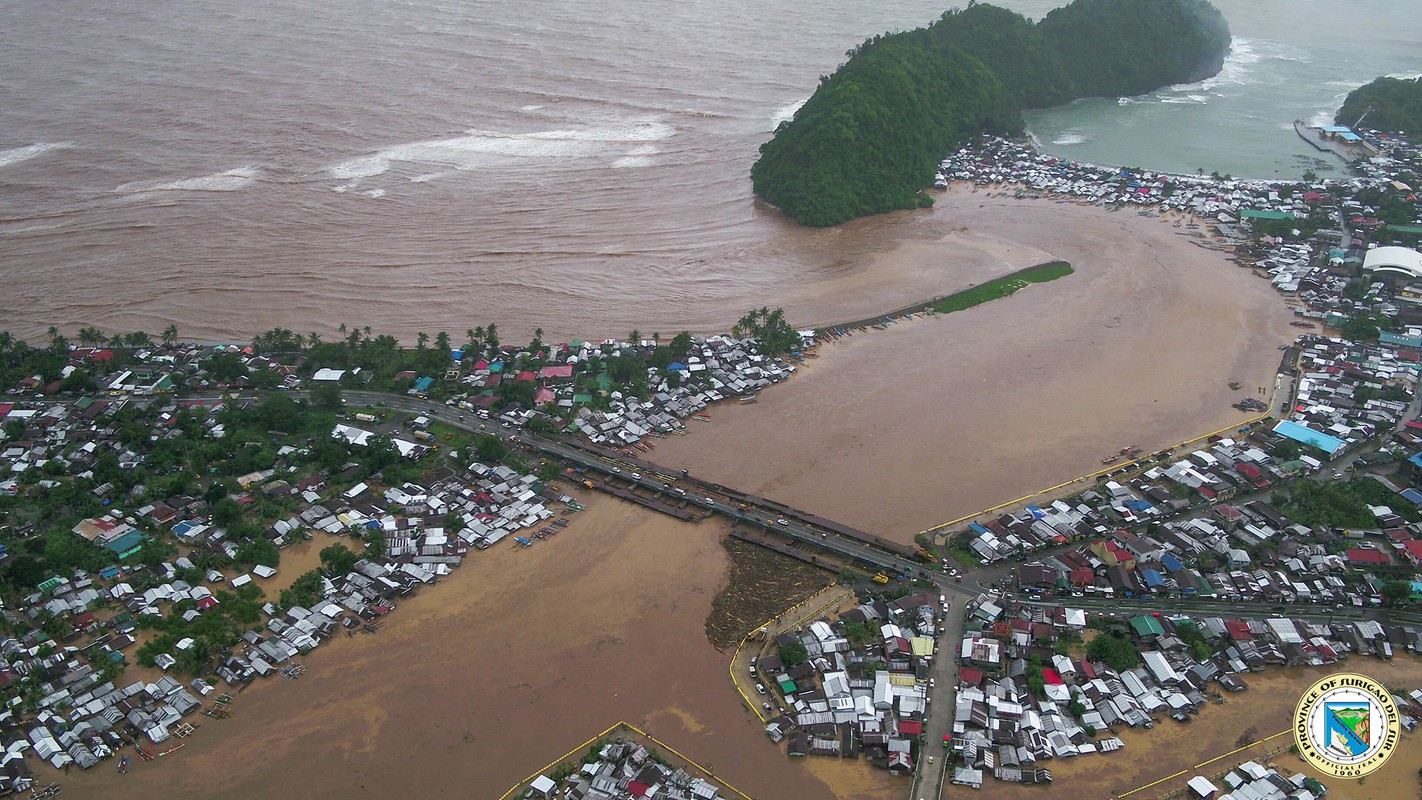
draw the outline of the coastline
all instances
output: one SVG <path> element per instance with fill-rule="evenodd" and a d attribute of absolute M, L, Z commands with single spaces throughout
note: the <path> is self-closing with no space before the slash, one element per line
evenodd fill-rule
<path fill-rule="evenodd" d="M 907 243 L 877 260 L 874 268 L 887 273 L 932 257 L 943 282 L 952 285 L 1010 273 L 1041 254 L 1073 263 L 1076 274 L 961 313 L 916 320 L 828 345 L 791 383 L 762 394 L 756 407 L 718 409 L 712 436 L 668 440 L 656 452 L 659 462 L 808 509 L 906 543 L 914 532 L 1099 469 L 1101 452 L 1129 443 L 1154 450 L 1243 419 L 1231 406 L 1230 380 L 1272 388 L 1280 346 L 1294 340 L 1290 311 L 1268 284 L 1231 262 L 1227 254 L 1197 246 L 1162 219 L 1106 213 L 1102 209 L 1000 197 L 953 187 L 931 214 L 946 237 Z M 1040 242 L 1044 250 L 1027 249 L 1020 241 Z"/>

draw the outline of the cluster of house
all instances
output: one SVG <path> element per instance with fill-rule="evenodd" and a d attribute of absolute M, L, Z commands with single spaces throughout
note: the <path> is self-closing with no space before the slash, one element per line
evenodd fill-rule
<path fill-rule="evenodd" d="M 758 658 L 755 666 L 781 711 L 764 729 L 773 742 L 786 742 L 789 757 L 812 755 L 857 758 L 862 754 L 872 765 L 900 775 L 912 773 L 928 709 L 931 675 L 942 616 L 948 609 L 940 596 L 916 593 L 893 601 L 870 600 L 832 620 L 821 619 L 796 632 L 787 632 L 774 639 L 778 651 Z M 803 646 L 808 659 L 791 667 L 783 663 L 778 653 L 795 644 Z"/>
<path fill-rule="evenodd" d="M 658 436 L 684 429 L 683 420 L 704 410 L 709 404 L 732 397 L 752 397 L 758 390 L 789 377 L 797 368 L 783 359 L 760 354 L 754 339 L 719 335 L 706 338 L 693 338 L 691 352 L 682 360 L 672 362 L 664 368 L 648 367 L 647 380 L 650 395 L 645 401 L 627 392 L 605 371 L 594 378 L 597 390 L 606 393 L 610 402 L 595 409 L 588 387 L 576 387 L 573 374 L 577 365 L 628 349 L 644 353 L 658 345 L 652 339 L 628 344 L 611 340 L 554 346 L 544 355 L 548 363 L 537 370 L 513 370 L 503 361 L 478 360 L 461 382 L 477 391 L 450 401 L 456 405 L 516 426 L 524 425 L 537 411 L 513 406 L 501 411 L 493 389 L 505 381 L 530 382 L 534 385 L 534 408 L 551 407 L 573 414 L 572 429 L 596 445 L 618 448 L 638 443 L 648 436 Z"/>
<path fill-rule="evenodd" d="M 534 779 L 522 797 L 530 799 L 563 800 L 723 800 L 717 786 L 706 779 L 692 776 L 684 769 L 672 767 L 657 759 L 647 747 L 629 740 L 615 740 L 604 744 L 582 764 L 580 769 L 560 781 L 541 775 Z"/>
<path fill-rule="evenodd" d="M 1061 159 L 1037 151 L 1030 143 L 986 136 L 979 142 L 966 145 L 941 163 L 936 184 L 945 189 L 951 181 L 969 181 L 980 186 L 1012 184 L 1047 196 L 1105 206 L 1127 206 L 1188 212 L 1202 218 L 1230 224 L 1238 222 L 1246 212 L 1308 216 L 1309 203 L 1323 199 L 1323 193 L 1292 182 L 1276 182 L 1132 171 Z"/>
<path fill-rule="evenodd" d="M 1223 774 L 1221 781 L 1225 786 L 1224 790 L 1204 776 L 1195 776 L 1188 781 L 1187 785 L 1193 796 L 1206 800 L 1315 800 L 1326 795 L 1326 787 L 1300 772 L 1286 778 L 1274 768 L 1261 765 L 1254 761 L 1248 761 Z"/>
<path fill-rule="evenodd" d="M 1307 334 L 1299 339 L 1298 377 L 1288 418 L 1268 424 L 1245 426 L 1238 438 L 1218 438 L 1183 456 L 1163 452 L 1146 456 L 1105 475 L 1097 487 L 1043 506 L 1031 505 L 988 521 L 971 523 L 963 534 L 965 546 L 986 563 L 1022 556 L 1044 548 L 1107 534 L 1118 528 L 1165 522 L 1192 513 L 1198 518 L 1165 527 L 1191 538 L 1191 545 L 1166 550 L 1178 559 L 1187 560 L 1210 548 L 1232 567 L 1245 568 L 1251 564 L 1247 550 L 1282 532 L 1308 538 L 1317 532 L 1296 529 L 1293 523 L 1264 502 L 1242 500 L 1272 490 L 1292 479 L 1325 471 L 1332 460 L 1367 443 L 1389 438 L 1405 447 L 1418 440 L 1418 423 L 1403 421 L 1415 390 L 1419 352 L 1389 339 L 1374 345 Z M 1417 505 L 1422 495 L 1379 476 L 1369 476 L 1395 492 L 1399 504 Z M 1360 455 L 1357 463 L 1365 464 L 1394 457 L 1390 451 Z M 1389 528 L 1391 508 L 1377 507 L 1378 529 Z M 1133 586 L 1112 585 L 1117 592 Z M 1239 507 L 1229 504 L 1242 497 Z"/>
<path fill-rule="evenodd" d="M 1328 624 L 1276 617 L 1262 620 L 1143 613 L 1126 619 L 1107 613 L 1103 630 L 1090 630 L 1085 610 L 1029 604 L 985 594 L 967 604 L 964 637 L 958 648 L 959 682 L 951 741 L 946 743 L 959 760 L 953 782 L 978 788 L 987 774 L 1004 781 L 1040 783 L 1052 780 L 1045 761 L 1120 750 L 1122 741 L 1110 733 L 1122 727 L 1152 728 L 1163 716 L 1187 724 L 1210 702 L 1248 687 L 1239 674 L 1262 671 L 1269 665 L 1327 665 L 1354 653 L 1391 656 L 1389 639 L 1415 648 L 1420 629 L 1368 621 Z M 1103 662 L 1072 655 L 1091 636 L 1119 636 L 1139 654 L 1131 668 L 1115 669 Z M 1404 725 L 1411 730 L 1418 712 L 1409 705 Z"/>
<path fill-rule="evenodd" d="M 72 531 L 77 538 L 115 552 L 121 563 L 94 575 L 80 572 L 43 581 L 22 607 L 4 612 L 14 625 L 31 633 L 1 641 L 0 687 L 26 681 L 31 697 L 13 696 L 0 718 L 7 754 L 0 775 L 8 775 L 15 756 L 31 752 L 58 768 L 72 763 L 86 769 L 127 743 L 145 741 L 158 744 L 186 730 L 184 721 L 216 687 L 202 678 L 183 684 L 170 675 L 121 685 L 103 678 L 106 664 L 125 664 L 133 653 L 138 618 L 178 616 L 192 626 L 221 603 L 217 590 L 265 584 L 278 570 L 260 564 L 248 571 L 198 569 L 193 559 L 205 549 L 236 557 L 239 545 L 206 515 L 206 504 L 193 498 L 175 497 L 126 512 L 118 508 L 81 522 Z M 384 555 L 358 561 L 351 573 L 324 577 L 317 602 L 285 608 L 264 604 L 264 630 L 245 632 L 236 647 L 206 662 L 217 680 L 233 686 L 273 673 L 300 674 L 299 657 L 343 630 L 350 635 L 394 608 L 396 600 L 456 569 L 469 549 L 485 548 L 521 530 L 539 526 L 560 530 L 567 520 L 554 518 L 572 500 L 511 469 L 474 462 L 461 474 L 427 487 L 410 483 L 379 488 L 363 481 L 343 490 L 356 474 L 315 475 L 289 482 L 284 468 L 258 471 L 238 479 L 246 498 L 254 494 L 296 500 L 298 510 L 270 525 L 265 534 L 281 545 L 320 531 L 335 536 L 366 537 L 378 530 L 386 542 Z M 12 472 L 41 464 L 70 446 L 92 427 L 75 403 L 27 415 L 27 430 L 41 431 L 9 465 Z M 140 549 L 145 538 L 170 530 L 189 551 L 152 571 L 128 558 Z M 118 443 L 98 434 L 66 459 L 66 470 L 83 475 L 86 459 Z M 171 650 L 153 658 L 159 670 L 173 670 L 184 650 L 203 646 L 195 636 L 181 636 Z M 63 619 L 66 632 L 56 641 L 41 630 L 44 620 Z M 177 577 L 200 575 L 196 583 Z"/>

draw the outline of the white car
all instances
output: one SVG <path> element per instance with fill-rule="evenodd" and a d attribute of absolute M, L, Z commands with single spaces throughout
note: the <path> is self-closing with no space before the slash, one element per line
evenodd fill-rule
<path fill-rule="evenodd" d="M 784 518 L 780 518 L 776 521 L 778 525 L 784 526 L 788 526 L 788 520 Z"/>
<path fill-rule="evenodd" d="M 756 689 L 759 694 L 763 695 L 767 694 L 766 690 L 763 684 L 759 683 L 756 683 Z"/>
<path fill-rule="evenodd" d="M 631 475 L 632 479 L 636 480 L 640 480 L 643 476 L 638 472 L 632 472 Z"/>

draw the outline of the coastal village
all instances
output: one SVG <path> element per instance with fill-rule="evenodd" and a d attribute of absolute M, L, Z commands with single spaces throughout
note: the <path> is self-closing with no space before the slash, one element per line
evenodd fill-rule
<path fill-rule="evenodd" d="M 754 403 L 756 393 L 791 376 L 819 344 L 866 325 L 834 332 L 785 330 L 778 348 L 764 348 L 764 333 L 641 338 L 512 347 L 471 331 L 466 347 L 443 342 L 397 370 L 356 363 L 374 340 L 356 331 L 353 345 L 287 346 L 275 337 L 244 347 L 82 337 L 77 348 L 55 333 L 44 370 L 18 377 L 0 405 L 0 496 L 7 498 L 0 558 L 17 590 L 3 615 L 0 792 L 34 789 L 36 760 L 54 770 L 147 760 L 179 750 L 200 724 L 230 715 L 244 687 L 257 678 L 302 679 L 304 656 L 334 636 L 374 635 L 400 601 L 454 571 L 471 552 L 499 544 L 527 548 L 576 529 L 577 492 L 593 487 L 574 467 L 526 461 L 516 431 L 562 434 L 614 454 L 647 454 L 661 437 L 685 434 L 714 402 Z M 1416 198 L 1402 178 L 1419 172 L 1420 153 L 1399 138 L 1368 134 L 1367 178 L 1288 184 L 1110 170 L 1048 158 L 1019 143 L 991 139 L 944 162 L 943 181 L 972 180 L 980 189 L 1170 215 L 1164 221 L 1272 282 L 1293 308 L 1303 335 L 1283 353 L 1285 409 L 1181 452 L 1108 452 L 1100 480 L 1078 493 L 974 522 L 937 544 L 966 568 L 1013 563 L 1009 574 L 965 604 L 906 582 L 893 597 L 868 585 L 854 609 L 780 635 L 752 667 L 770 718 L 764 732 L 791 756 L 853 758 L 908 776 L 934 757 L 953 759 L 953 782 L 1050 782 L 1050 760 L 1119 750 L 1115 729 L 1190 720 L 1268 666 L 1401 656 L 1422 646 L 1422 627 L 1362 614 L 1422 598 L 1422 423 L 1417 422 L 1418 367 L 1422 362 L 1422 268 Z M 529 796 L 715 798 L 715 786 L 657 764 L 634 744 L 611 744 L 561 786 L 546 778 Z M 923 741 L 940 647 L 960 666 L 951 738 Z M 1316 797 L 1320 788 L 1249 763 L 1220 779 L 1238 796 Z M 343 401 L 342 393 L 371 390 L 437 403 L 425 414 Z M 1161 612 L 1117 616 L 1070 605 L 1078 597 L 1160 602 Z M 321 566 L 298 576 L 281 567 L 281 550 L 319 537 Z M 1276 603 L 1274 618 L 1186 610 L 1186 602 Z M 1242 413 L 1266 411 L 1273 387 L 1235 387 Z M 196 451 L 213 454 L 208 476 L 183 471 Z M 964 615 L 963 639 L 943 643 L 949 613 Z M 1399 706 L 1416 713 L 1422 693 L 1398 696 Z M 43 501 L 48 517 L 25 513 L 25 503 Z"/>

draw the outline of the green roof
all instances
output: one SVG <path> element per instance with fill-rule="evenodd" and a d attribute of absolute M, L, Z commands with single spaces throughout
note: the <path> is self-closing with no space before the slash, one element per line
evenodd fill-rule
<path fill-rule="evenodd" d="M 1422 235 L 1422 226 L 1410 225 L 1398 225 L 1390 224 L 1386 226 L 1388 231 Z"/>
<path fill-rule="evenodd" d="M 1243 209 L 1240 213 L 1241 219 L 1287 220 L 1296 218 L 1292 213 L 1275 211 L 1248 209 Z"/>
<path fill-rule="evenodd" d="M 787 678 L 779 682 L 779 686 L 783 693 L 788 694 L 794 693 L 796 690 L 796 684 L 790 679 Z"/>
<path fill-rule="evenodd" d="M 1164 635 L 1164 629 L 1159 620 L 1153 616 L 1145 615 L 1141 615 L 1131 618 L 1130 623 L 1137 635 L 1143 637 Z"/>
<path fill-rule="evenodd" d="M 137 531 L 130 531 L 103 546 L 115 553 L 121 558 L 126 558 L 140 550 L 144 539 L 143 535 Z"/>

